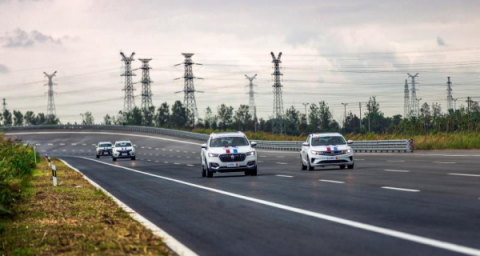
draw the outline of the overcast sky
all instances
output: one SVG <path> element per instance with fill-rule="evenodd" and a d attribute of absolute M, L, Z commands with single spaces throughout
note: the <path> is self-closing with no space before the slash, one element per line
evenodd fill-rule
<path fill-rule="evenodd" d="M 99 122 L 105 114 L 117 114 L 123 107 L 123 82 L 120 76 L 122 64 L 119 52 L 136 53 L 135 58 L 153 58 L 151 74 L 154 106 L 166 101 L 170 104 L 177 100 L 183 100 L 183 94 L 173 93 L 183 89 L 183 82 L 172 80 L 183 75 L 182 67 L 173 67 L 184 60 L 181 52 L 194 52 L 193 60 L 204 65 L 194 67 L 194 74 L 206 80 L 194 82 L 196 89 L 206 92 L 196 94 L 198 108 L 202 117 L 206 106 L 214 108 L 224 102 L 237 108 L 241 104 L 248 104 L 248 82 L 244 76 L 258 74 L 255 85 L 258 116 L 265 118 L 272 115 L 273 98 L 271 52 L 282 52 L 283 92 L 284 107 L 294 106 L 303 111 L 303 103 L 317 103 L 323 100 L 329 104 L 337 121 L 343 118 L 343 102 L 349 103 L 347 110 L 359 114 L 358 102 L 366 102 L 370 96 L 375 95 L 386 115 L 403 114 L 403 93 L 407 72 L 419 74 L 418 97 L 427 102 L 439 102 L 445 111 L 447 75 L 452 77 L 454 98 L 459 98 L 456 105 L 464 104 L 468 95 L 480 100 L 480 1 L 365 1 L 258 1 L 179 1 L 115 0 L 110 1 L 70 0 L 0 0 L 0 98 L 7 98 L 8 108 L 25 111 L 46 112 L 47 100 L 44 73 L 58 72 L 55 81 L 57 113 L 63 123 L 81 121 L 80 113 L 91 111 Z M 139 60 L 133 62 L 133 68 L 139 68 Z M 136 84 L 136 95 L 140 94 L 140 84 Z M 138 81 L 141 74 L 138 70 L 134 81 Z M 136 97 L 136 105 L 140 106 L 140 97 Z"/>

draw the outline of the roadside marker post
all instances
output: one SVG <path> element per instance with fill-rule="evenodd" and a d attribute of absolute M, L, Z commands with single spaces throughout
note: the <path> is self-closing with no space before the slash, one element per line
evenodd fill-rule
<path fill-rule="evenodd" d="M 52 166 L 51 165 L 51 160 L 49 156 L 47 156 L 48 163 L 48 167 Z"/>
<path fill-rule="evenodd" d="M 35 164 L 37 164 L 36 153 L 36 146 L 35 145 L 33 146 L 34 152 L 34 158 Z"/>
<path fill-rule="evenodd" d="M 53 163 L 52 166 L 52 172 L 53 186 L 57 186 L 57 176 L 56 167 Z"/>

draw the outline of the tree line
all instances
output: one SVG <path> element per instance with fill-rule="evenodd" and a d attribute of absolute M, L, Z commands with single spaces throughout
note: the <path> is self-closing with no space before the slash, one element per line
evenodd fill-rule
<path fill-rule="evenodd" d="M 54 115 L 45 115 L 44 113 L 40 113 L 36 114 L 32 111 L 26 111 L 24 115 L 21 111 L 12 110 L 14 111 L 11 111 L 7 109 L 0 113 L 0 125 L 7 126 L 20 126 L 43 125 L 53 125 L 60 124 L 60 120 Z"/>

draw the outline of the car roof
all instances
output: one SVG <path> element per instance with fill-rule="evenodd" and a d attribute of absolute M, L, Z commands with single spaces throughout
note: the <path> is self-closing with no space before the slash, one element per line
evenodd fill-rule
<path fill-rule="evenodd" d="M 213 133 L 209 136 L 212 137 L 245 137 L 247 136 L 243 133 L 239 131 L 237 132 L 227 132 Z"/>
<path fill-rule="evenodd" d="M 112 142 L 106 141 L 102 141 L 104 142 L 100 142 L 97 144 L 102 144 L 107 143 L 112 144 Z"/>
<path fill-rule="evenodd" d="M 131 143 L 131 141 L 116 141 L 115 144 L 118 143 Z"/>
<path fill-rule="evenodd" d="M 313 133 L 315 134 L 310 134 L 314 137 L 320 137 L 335 136 L 339 136 L 343 137 L 343 135 L 339 133 Z"/>

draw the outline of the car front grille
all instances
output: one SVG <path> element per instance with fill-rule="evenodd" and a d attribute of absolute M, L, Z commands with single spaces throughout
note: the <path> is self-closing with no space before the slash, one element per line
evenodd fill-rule
<path fill-rule="evenodd" d="M 321 152 L 321 155 L 329 156 L 333 156 L 345 154 L 348 153 L 344 150 L 339 150 L 341 151 L 325 151 Z"/>
<path fill-rule="evenodd" d="M 246 154 L 239 154 L 236 153 L 232 154 L 223 154 L 219 156 L 219 159 L 223 162 L 237 162 L 244 161 L 246 157 Z"/>

